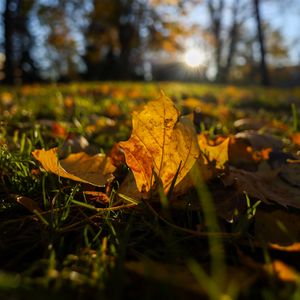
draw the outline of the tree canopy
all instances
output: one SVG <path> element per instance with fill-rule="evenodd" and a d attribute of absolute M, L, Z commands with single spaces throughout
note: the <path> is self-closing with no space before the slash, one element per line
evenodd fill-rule
<path fill-rule="evenodd" d="M 185 71 L 191 73 L 193 78 L 197 80 L 211 79 L 220 82 L 243 81 L 256 78 L 266 85 L 270 82 L 269 70 L 289 64 L 288 57 L 289 49 L 282 32 L 264 19 L 261 9 L 263 0 L 207 0 L 203 1 L 171 0 L 166 1 L 146 0 L 57 0 L 53 1 L 41 0 L 22 1 L 18 0 L 6 0 L 2 8 L 2 26 L 3 30 L 2 47 L 3 57 L 2 76 L 6 83 L 11 83 L 41 80 L 105 80 L 148 79 L 155 78 L 178 79 L 178 72 L 184 72 L 182 64 L 183 53 L 190 47 L 195 47 L 205 55 L 199 72 Z M 163 72 L 171 65 L 173 69 L 164 77 Z M 207 20 L 204 25 L 198 20 L 205 15 Z"/>

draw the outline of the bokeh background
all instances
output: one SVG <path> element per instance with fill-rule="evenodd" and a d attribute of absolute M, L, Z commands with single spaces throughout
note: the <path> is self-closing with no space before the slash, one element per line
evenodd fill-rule
<path fill-rule="evenodd" d="M 203 82 L 238 83 L 289 86 L 300 84 L 300 0 L 109 0 L 0 0 L 0 81 L 7 84 L 38 82 L 93 80 L 173 80 Z"/>

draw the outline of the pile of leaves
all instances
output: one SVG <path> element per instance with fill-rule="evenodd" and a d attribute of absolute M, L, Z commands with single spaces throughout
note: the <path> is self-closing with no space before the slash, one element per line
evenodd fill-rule
<path fill-rule="evenodd" d="M 133 109 L 131 126 L 124 120 L 131 133 L 126 141 L 115 141 L 101 153 L 90 147 L 81 136 L 67 131 L 64 123 L 44 121 L 44 125 L 51 128 L 51 134 L 63 141 L 60 146 L 39 148 L 25 146 L 26 138 L 15 137 L 21 156 L 12 156 L 7 137 L 3 139 L 1 148 L 2 212 L 6 222 L 2 224 L 2 253 L 10 258 L 5 269 L 12 272 L 28 272 L 20 279 L 3 273 L 3 293 L 10 293 L 14 288 L 36 284 L 35 278 L 42 280 L 41 293 L 52 285 L 54 293 L 60 292 L 68 284 L 70 296 L 79 286 L 83 298 L 87 291 L 95 290 L 95 296 L 122 298 L 124 294 L 132 296 L 146 294 L 150 297 L 165 295 L 177 298 L 206 296 L 212 299 L 247 297 L 297 297 L 300 292 L 299 264 L 297 259 L 300 249 L 299 211 L 300 205 L 300 160 L 298 156 L 299 140 L 296 108 L 294 107 L 293 129 L 281 121 L 266 121 L 260 118 L 241 118 L 233 123 L 234 135 L 224 124 L 239 114 L 219 104 L 217 115 L 212 113 L 213 105 L 187 97 L 181 107 L 187 114 L 181 115 L 173 100 L 161 92 L 158 98 L 142 103 Z M 12 262 L 18 253 L 16 249 L 6 254 L 19 243 L 27 246 L 30 257 L 25 260 L 22 253 L 20 260 L 29 264 L 21 270 Z M 107 107 L 111 119 L 101 119 L 106 130 L 111 126 L 115 129 L 114 118 L 122 119 L 119 105 L 113 104 Z M 9 238 L 13 234 L 20 235 L 19 230 L 8 226 L 19 223 L 26 243 Z M 70 97 L 63 100 L 67 113 L 74 114 L 74 100 Z M 40 131 L 33 132 L 33 144 L 45 146 Z M 15 210 L 17 204 L 26 208 L 16 218 L 12 209 L 7 209 L 8 205 Z M 93 133 L 100 124 L 98 119 L 93 125 L 87 125 L 86 130 Z M 117 280 L 121 286 L 119 292 L 108 286 Z M 140 291 L 135 282 L 140 283 L 146 291 Z M 37 252 L 40 259 L 37 266 L 34 257 Z M 278 290 L 272 290 L 273 283 L 278 283 Z M 42 191 L 41 197 L 36 197 L 36 191 Z M 37 243 L 30 249 L 31 239 Z M 223 127 L 214 124 L 219 119 Z M 23 178 L 30 178 L 29 183 Z"/>

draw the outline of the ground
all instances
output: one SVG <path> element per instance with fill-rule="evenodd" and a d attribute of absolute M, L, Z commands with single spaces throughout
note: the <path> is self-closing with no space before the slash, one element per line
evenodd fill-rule
<path fill-rule="evenodd" d="M 34 85 L 11 88 L 2 87 L 0 91 L 0 262 L 0 299 L 95 299 L 152 298 L 193 299 L 296 299 L 300 297 L 299 265 L 300 239 L 300 168 L 298 154 L 300 143 L 298 111 L 300 103 L 300 89 L 263 89 L 255 86 L 245 87 L 172 83 L 74 83 L 66 85 Z M 153 170 L 155 183 L 147 193 L 137 187 L 136 167 L 130 164 L 126 153 L 118 148 L 118 142 L 127 141 L 133 134 L 132 121 L 145 108 L 145 104 L 161 96 L 161 91 L 170 98 L 182 116 L 189 120 L 200 148 L 201 167 L 199 174 L 188 169 L 191 181 L 184 176 L 185 185 L 175 182 L 181 175 L 180 164 L 166 190 L 162 172 Z M 112 159 L 113 177 L 109 180 L 99 173 L 100 185 L 86 177 L 95 162 L 94 154 Z M 66 176 L 54 174 L 59 161 L 50 159 L 49 152 L 45 152 L 47 163 L 39 159 L 42 151 L 56 148 L 61 165 L 68 171 L 67 162 L 75 169 Z M 86 162 L 78 167 L 78 155 L 86 152 L 92 163 L 89 168 Z M 143 169 L 142 157 L 137 154 L 135 158 Z M 159 110 L 153 116 L 154 121 L 160 114 Z M 170 119 L 163 119 L 165 125 Z"/>

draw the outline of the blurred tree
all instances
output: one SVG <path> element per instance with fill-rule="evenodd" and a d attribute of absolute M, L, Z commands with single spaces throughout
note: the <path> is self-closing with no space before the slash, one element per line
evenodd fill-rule
<path fill-rule="evenodd" d="M 260 72 L 261 68 L 260 61 L 260 51 L 257 51 L 257 43 L 258 43 L 256 34 L 246 29 L 248 28 L 243 28 L 241 34 L 241 39 L 239 43 L 236 55 L 237 59 L 235 63 L 236 64 L 231 77 L 233 81 L 237 81 L 257 83 L 261 83 L 261 74 Z M 268 59 L 269 71 L 270 75 L 276 74 L 276 68 L 288 65 L 289 64 L 288 55 L 288 48 L 280 31 L 272 28 L 271 24 L 267 23 L 262 24 L 265 35 L 266 55 Z"/>
<path fill-rule="evenodd" d="M 221 80 L 226 82 L 229 78 L 232 65 L 236 52 L 237 44 L 239 40 L 240 31 L 243 24 L 244 18 L 241 18 L 240 13 L 241 8 L 240 5 L 240 0 L 236 0 L 233 2 L 232 9 L 232 19 L 231 23 L 229 27 L 228 38 L 228 49 L 224 67 L 222 71 L 221 78 Z"/>
<path fill-rule="evenodd" d="M 13 0 L 6 0 L 5 8 L 4 13 L 4 38 L 5 42 L 4 46 L 5 58 L 4 68 L 5 82 L 8 84 L 13 84 L 14 82 L 14 68 L 15 70 L 12 48 L 13 50 L 13 42 L 14 26 L 13 28 L 14 20 L 14 11 L 12 11 L 12 7 L 10 6 L 13 6 L 14 2 Z"/>
<path fill-rule="evenodd" d="M 87 68 L 86 76 L 91 79 L 104 78 L 113 78 L 117 71 L 120 78 L 127 78 L 129 71 L 130 51 L 138 45 L 139 41 L 138 30 L 136 22 L 137 15 L 133 14 L 131 1 L 109 0 L 102 0 L 98 1 L 93 1 L 93 9 L 89 16 L 89 25 L 86 30 L 86 53 L 84 58 Z"/>
<path fill-rule="evenodd" d="M 82 31 L 86 23 L 86 16 L 88 9 L 87 4 L 90 0 L 56 0 L 54 1 L 46 1 L 39 3 L 37 10 L 37 14 L 40 25 L 45 33 L 44 36 L 45 61 L 40 64 L 41 71 L 44 76 L 56 80 L 68 80 L 78 78 L 78 74 L 83 68 L 83 63 L 81 59 L 81 53 L 84 47 L 80 42 L 84 43 L 84 39 L 82 39 Z"/>
<path fill-rule="evenodd" d="M 237 79 L 238 74 L 247 78 L 252 78 L 259 77 L 262 85 L 270 85 L 270 77 L 267 66 L 267 60 L 274 65 L 279 62 L 285 61 L 288 54 L 288 50 L 284 43 L 284 39 L 279 30 L 273 30 L 271 24 L 262 20 L 261 11 L 261 6 L 262 0 L 254 0 L 250 1 L 244 0 L 206 0 L 206 5 L 209 17 L 208 33 L 210 34 L 210 39 L 213 52 L 213 63 L 215 67 L 215 80 L 219 82 L 226 82 L 231 79 Z M 272 0 L 273 5 L 278 5 L 283 3 Z"/>
<path fill-rule="evenodd" d="M 9 84 L 13 84 L 17 81 L 30 81 L 35 79 L 37 71 L 32 60 L 30 51 L 33 44 L 33 38 L 29 29 L 29 25 L 30 13 L 34 4 L 33 0 L 24 1 L 18 0 L 6 0 L 3 16 L 4 32 L 4 48 L 5 58 L 4 69 L 5 77 L 4 81 Z"/>
<path fill-rule="evenodd" d="M 263 25 L 264 31 L 266 36 L 265 41 L 267 52 L 268 63 L 271 68 L 282 66 L 290 64 L 288 57 L 288 48 L 285 42 L 284 38 L 282 34 L 279 30 L 273 29 L 270 24 L 266 23 L 264 24 Z"/>
<path fill-rule="evenodd" d="M 180 37 L 189 33 L 183 24 L 175 20 L 174 16 L 180 17 L 184 13 L 185 1 L 178 0 L 161 2 L 157 1 L 131 0 L 126 1 L 122 0 L 93 0 L 93 9 L 90 14 L 90 23 L 86 31 L 85 36 L 87 41 L 86 48 L 86 53 L 84 57 L 87 67 L 86 77 L 95 79 L 99 78 L 129 79 L 137 76 L 138 69 L 141 69 L 145 61 L 145 54 L 153 50 L 164 50 L 168 52 L 173 52 L 181 48 Z"/>
<path fill-rule="evenodd" d="M 210 19 L 211 24 L 210 25 L 210 30 L 212 34 L 214 41 L 214 59 L 216 70 L 216 81 L 220 81 L 222 72 L 221 59 L 223 47 L 222 30 L 223 24 L 224 4 L 225 6 L 224 0 L 212 1 L 214 0 L 208 0 L 207 2 Z"/>
<path fill-rule="evenodd" d="M 265 37 L 263 28 L 262 24 L 260 6 L 260 0 L 253 0 L 253 1 L 255 16 L 257 31 L 257 36 L 259 44 L 260 54 L 260 67 L 261 81 L 262 85 L 266 86 L 270 85 L 270 80 L 268 71 L 267 67 L 266 58 Z"/>
<path fill-rule="evenodd" d="M 215 80 L 219 82 L 225 82 L 229 80 L 231 70 L 233 66 L 236 50 L 241 38 L 240 34 L 244 23 L 248 17 L 247 14 L 247 3 L 240 0 L 224 1 L 226 0 L 207 0 L 206 3 L 210 20 L 208 30 L 212 38 L 211 43 L 214 49 L 213 59 L 216 71 Z"/>

